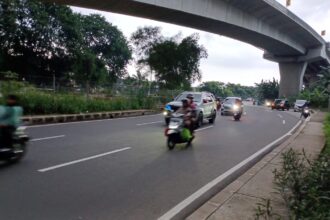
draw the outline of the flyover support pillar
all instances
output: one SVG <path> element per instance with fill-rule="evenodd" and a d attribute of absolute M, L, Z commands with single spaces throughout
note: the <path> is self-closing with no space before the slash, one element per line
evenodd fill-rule
<path fill-rule="evenodd" d="M 303 82 L 303 77 L 305 73 L 307 66 L 307 62 L 295 62 L 291 63 L 287 62 L 281 62 L 279 63 L 280 75 L 280 82 L 279 97 L 283 97 L 287 98 L 289 97 L 298 95 L 302 88 Z"/>

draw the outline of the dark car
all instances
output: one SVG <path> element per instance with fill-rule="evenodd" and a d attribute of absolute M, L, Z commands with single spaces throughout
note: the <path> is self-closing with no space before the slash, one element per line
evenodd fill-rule
<path fill-rule="evenodd" d="M 275 99 L 275 100 L 272 104 L 271 108 L 272 110 L 274 109 L 281 110 L 285 111 L 283 110 L 288 110 L 290 109 L 290 105 L 288 100 L 282 99 Z"/>
<path fill-rule="evenodd" d="M 189 93 L 190 94 L 193 95 L 194 99 L 193 99 L 196 106 L 196 115 L 198 118 L 197 123 L 197 127 L 201 126 L 205 118 L 206 119 L 211 123 L 214 123 L 217 114 L 216 113 L 216 103 L 214 95 L 210 93 L 206 92 L 184 92 L 179 95 L 171 102 L 167 104 L 166 105 L 163 113 L 165 117 L 165 120 L 166 124 L 169 124 L 170 119 L 173 112 L 177 111 L 182 105 L 182 99 L 185 99 Z"/>
<path fill-rule="evenodd" d="M 221 115 L 232 115 L 233 113 L 234 107 L 236 100 L 240 100 L 241 102 L 241 98 L 239 97 L 227 97 L 224 101 L 221 107 Z M 243 107 L 243 105 L 241 106 Z M 242 109 L 243 112 L 243 108 Z"/>

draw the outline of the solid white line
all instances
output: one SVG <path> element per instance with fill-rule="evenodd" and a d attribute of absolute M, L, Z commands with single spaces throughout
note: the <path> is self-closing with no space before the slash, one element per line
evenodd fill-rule
<path fill-rule="evenodd" d="M 94 159 L 108 155 L 116 153 L 127 150 L 131 149 L 131 147 L 127 147 L 125 148 L 119 149 L 112 151 L 104 153 L 89 157 L 80 159 L 73 161 L 57 165 L 46 168 L 40 169 L 39 168 L 38 172 L 45 172 L 57 169 L 63 167 L 71 165 L 82 162 Z"/>
<path fill-rule="evenodd" d="M 148 125 L 164 122 L 162 121 L 156 121 L 154 122 L 145 123 L 137 124 L 135 125 L 139 126 Z"/>
<path fill-rule="evenodd" d="M 196 132 L 208 129 L 213 127 L 214 126 L 209 126 L 207 127 L 206 127 L 195 130 Z"/>
<path fill-rule="evenodd" d="M 45 127 L 58 126 L 72 124 L 90 123 L 95 122 L 107 121 L 116 120 L 125 120 L 139 118 L 149 117 L 154 116 L 158 116 L 162 114 L 155 114 L 153 115 L 149 115 L 139 116 L 129 117 L 106 119 L 87 120 L 83 121 L 70 122 L 60 123 L 56 123 L 40 125 L 31 125 L 26 127 L 29 128 L 34 128 Z"/>
<path fill-rule="evenodd" d="M 52 139 L 61 138 L 65 137 L 65 135 L 57 135 L 59 136 L 55 136 L 40 138 L 33 139 L 30 141 L 34 142 L 35 141 L 39 141 Z"/>
<path fill-rule="evenodd" d="M 215 186 L 242 167 L 249 163 L 249 162 L 265 152 L 275 144 L 282 140 L 286 137 L 288 136 L 300 125 L 301 121 L 299 121 L 289 132 L 277 139 L 272 142 L 260 150 L 244 160 L 224 173 L 205 185 L 197 191 L 181 202 L 170 210 L 160 217 L 157 219 L 162 220 L 167 220 L 171 219 L 186 207 L 204 194 L 209 190 Z"/>

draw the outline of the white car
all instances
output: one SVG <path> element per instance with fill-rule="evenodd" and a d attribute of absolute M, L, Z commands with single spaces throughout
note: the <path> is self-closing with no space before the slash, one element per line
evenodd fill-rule
<path fill-rule="evenodd" d="M 296 100 L 296 101 L 294 105 L 294 112 L 300 112 L 301 111 L 303 106 L 305 106 L 305 104 L 309 101 L 305 100 Z"/>

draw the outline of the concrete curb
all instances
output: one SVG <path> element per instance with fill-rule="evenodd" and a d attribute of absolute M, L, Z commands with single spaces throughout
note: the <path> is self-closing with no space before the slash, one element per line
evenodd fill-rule
<path fill-rule="evenodd" d="M 285 148 L 290 145 L 303 130 L 306 126 L 309 121 L 310 121 L 311 117 L 310 117 L 305 120 L 300 120 L 300 124 L 293 129 L 287 133 L 287 138 L 284 138 L 281 144 L 277 145 L 276 144 L 272 146 L 268 153 L 267 153 L 258 161 L 250 168 L 243 172 L 242 175 L 237 176 L 233 182 L 229 184 L 224 188 L 218 191 L 215 196 L 211 198 L 197 209 L 192 212 L 190 216 L 185 219 L 189 220 L 193 220 L 197 219 L 199 220 L 203 219 L 204 220 L 208 219 L 211 215 L 215 213 L 217 209 L 228 201 L 236 192 L 238 190 L 244 185 L 258 172 L 267 164 L 272 160 Z"/>
<path fill-rule="evenodd" d="M 299 121 L 294 128 L 284 135 L 263 148 L 259 151 L 243 161 L 223 174 L 206 185 L 183 201 L 159 218 L 159 220 L 166 220 L 171 219 L 175 220 L 180 219 L 184 219 L 194 212 L 205 203 L 214 196 L 222 190 L 228 185 L 238 178 L 252 167 L 264 157 L 285 141 L 294 134 L 297 130 L 301 131 L 301 127 L 306 125 L 306 121 L 299 120 Z"/>
<path fill-rule="evenodd" d="M 56 123 L 71 122 L 80 121 L 91 120 L 110 119 L 115 118 L 130 117 L 148 115 L 159 113 L 159 111 L 153 110 L 129 110 L 127 111 L 121 111 L 105 112 L 91 113 L 77 114 L 57 115 L 53 115 L 31 116 L 26 116 L 22 117 L 22 120 L 24 124 L 30 125 L 45 124 Z"/>

